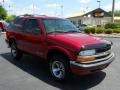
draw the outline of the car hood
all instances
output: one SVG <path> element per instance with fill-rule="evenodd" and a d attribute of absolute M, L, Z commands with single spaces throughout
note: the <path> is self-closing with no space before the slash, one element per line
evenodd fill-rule
<path fill-rule="evenodd" d="M 71 33 L 73 34 L 69 33 L 65 34 L 67 33 L 64 34 L 53 34 L 49 35 L 49 39 L 55 42 L 65 46 L 67 45 L 67 47 L 71 46 L 72 47 L 76 47 L 74 48 L 79 49 L 83 46 L 90 45 L 94 44 L 93 45 L 95 44 L 104 43 L 107 41 L 100 38 L 93 36 L 81 33 Z"/>

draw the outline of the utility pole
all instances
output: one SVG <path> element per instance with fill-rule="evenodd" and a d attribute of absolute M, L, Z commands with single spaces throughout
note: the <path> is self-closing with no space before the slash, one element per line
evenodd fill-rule
<path fill-rule="evenodd" d="M 100 5 L 101 1 L 97 1 L 98 2 L 98 6 L 100 9 Z"/>
<path fill-rule="evenodd" d="M 35 5 L 34 0 L 32 0 L 32 5 L 31 14 L 33 14 L 34 16 L 35 12 Z"/>
<path fill-rule="evenodd" d="M 4 6 L 5 0 L 4 2 L 4 0 L 2 1 L 3 3 L 3 8 Z"/>
<path fill-rule="evenodd" d="M 63 5 L 60 5 L 61 9 L 61 17 L 63 17 Z"/>
<path fill-rule="evenodd" d="M 112 21 L 114 24 L 114 17 L 115 5 L 115 0 L 113 0 L 112 5 Z"/>

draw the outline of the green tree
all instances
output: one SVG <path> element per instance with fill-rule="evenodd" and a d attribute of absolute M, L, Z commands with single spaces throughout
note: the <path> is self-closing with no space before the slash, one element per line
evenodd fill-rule
<path fill-rule="evenodd" d="M 111 15 L 112 15 L 112 11 L 107 12 Z"/>
<path fill-rule="evenodd" d="M 120 16 L 120 10 L 116 10 L 115 12 L 115 16 Z M 112 15 L 112 11 L 107 12 L 111 15 Z"/>
<path fill-rule="evenodd" d="M 116 10 L 115 12 L 115 16 L 120 16 L 120 10 Z"/>
<path fill-rule="evenodd" d="M 6 22 L 10 23 L 11 21 L 15 19 L 16 15 L 10 15 L 12 16 L 8 16 L 6 19 Z"/>
<path fill-rule="evenodd" d="M 0 8 L 0 19 L 4 19 L 3 20 L 7 17 L 7 12 L 1 5 Z"/>

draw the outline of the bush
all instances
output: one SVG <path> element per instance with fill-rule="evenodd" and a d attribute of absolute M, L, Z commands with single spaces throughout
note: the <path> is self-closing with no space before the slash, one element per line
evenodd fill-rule
<path fill-rule="evenodd" d="M 110 28 L 106 29 L 101 27 L 89 27 L 85 28 L 85 33 L 90 34 L 90 33 L 95 34 L 95 33 L 99 34 L 103 33 L 108 34 L 116 33 L 120 33 L 120 28 L 116 28 L 112 29 Z M 118 25 L 120 25 L 119 23 Z"/>
<path fill-rule="evenodd" d="M 96 28 L 94 27 L 89 27 L 91 33 L 94 34 L 96 33 Z"/>
<path fill-rule="evenodd" d="M 104 28 L 96 28 L 96 33 L 99 34 L 103 33 L 104 32 Z"/>
<path fill-rule="evenodd" d="M 106 34 L 112 34 L 113 33 L 113 29 L 105 29 L 104 32 Z"/>
<path fill-rule="evenodd" d="M 95 27 L 89 27 L 85 28 L 85 33 L 89 34 L 92 33 L 94 34 L 96 31 Z"/>
<path fill-rule="evenodd" d="M 120 23 L 115 24 L 118 26 L 116 27 L 120 29 Z"/>
<path fill-rule="evenodd" d="M 106 29 L 110 29 L 108 28 L 114 29 L 118 27 L 118 24 L 116 23 L 106 23 L 105 26 Z"/>
<path fill-rule="evenodd" d="M 10 23 L 11 21 L 15 19 L 16 16 L 14 15 L 10 15 L 12 16 L 8 16 L 6 19 L 6 22 Z"/>
<path fill-rule="evenodd" d="M 115 30 L 114 28 L 113 33 L 120 33 L 120 28 L 116 29 Z"/>
<path fill-rule="evenodd" d="M 90 32 L 89 28 L 85 28 L 84 32 L 88 34 L 90 34 Z"/>

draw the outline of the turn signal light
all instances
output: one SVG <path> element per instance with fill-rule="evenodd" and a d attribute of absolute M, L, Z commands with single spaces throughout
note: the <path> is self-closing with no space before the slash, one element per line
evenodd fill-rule
<path fill-rule="evenodd" d="M 77 62 L 83 63 L 96 60 L 96 58 L 95 57 L 87 58 L 80 58 L 80 56 L 77 57 Z"/>

